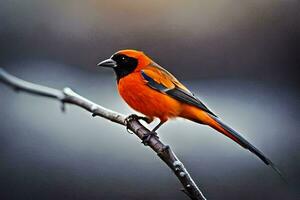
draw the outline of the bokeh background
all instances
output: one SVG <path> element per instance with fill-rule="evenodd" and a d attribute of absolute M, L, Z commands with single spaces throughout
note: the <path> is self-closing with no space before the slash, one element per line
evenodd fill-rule
<path fill-rule="evenodd" d="M 149 1 L 129 0 L 118 1 L 90 0 L 85 1 L 75 0 L 1 0 L 0 5 L 0 66 L 23 79 L 57 88 L 69 86 L 82 95 L 108 108 L 127 114 L 134 112 L 118 97 L 113 71 L 97 68 L 96 64 L 119 49 L 130 48 L 142 50 L 178 77 L 218 115 L 247 138 L 275 162 L 284 173 L 289 183 L 285 185 L 273 171 L 250 153 L 210 128 L 180 119 L 164 125 L 159 131 L 161 139 L 172 147 L 186 166 L 208 199 L 300 199 L 299 108 L 300 103 L 298 82 L 300 62 L 300 3 L 296 0 L 248 0 L 242 1 L 224 0 L 220 1 L 196 0 Z M 188 199 L 180 190 L 181 186 L 171 172 L 149 148 L 143 146 L 135 136 L 127 134 L 125 128 L 100 118 L 92 118 L 90 114 L 74 106 L 67 106 L 66 114 L 59 111 L 60 104 L 55 101 L 22 93 L 16 93 L 0 83 L 0 198 L 5 200 L 26 199 Z"/>

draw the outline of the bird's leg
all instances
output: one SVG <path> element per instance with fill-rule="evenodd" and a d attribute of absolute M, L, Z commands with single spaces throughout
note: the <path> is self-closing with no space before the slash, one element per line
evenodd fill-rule
<path fill-rule="evenodd" d="M 146 146 L 147 146 L 149 142 L 151 137 L 155 137 L 158 138 L 156 131 L 160 126 L 166 122 L 166 120 L 161 120 L 159 124 L 152 129 L 154 130 L 147 132 L 149 133 L 144 134 L 144 136 L 142 138 L 142 143 Z M 150 123 L 154 120 L 152 117 L 143 116 L 139 116 L 135 114 L 133 114 L 129 115 L 126 119 L 126 121 L 129 121 L 134 119 L 138 120 L 142 120 L 149 124 Z M 130 134 L 128 127 L 127 126 L 127 130 Z"/>
<path fill-rule="evenodd" d="M 159 124 L 155 127 L 154 126 L 153 130 L 144 135 L 142 139 L 142 143 L 146 146 L 147 146 L 149 142 L 151 137 L 155 137 L 158 138 L 156 131 L 156 129 L 157 131 L 159 127 L 165 123 L 166 122 L 161 120 Z"/>
<path fill-rule="evenodd" d="M 127 122 L 131 120 L 142 120 L 149 124 L 154 120 L 153 118 L 145 116 L 139 116 L 135 114 L 133 114 L 129 115 L 126 119 L 126 123 Z M 131 134 L 133 133 L 131 131 L 130 133 L 128 126 L 126 126 L 127 132 Z"/>
<path fill-rule="evenodd" d="M 161 120 L 159 124 L 153 128 L 154 129 L 150 132 L 156 132 L 158 129 L 159 128 L 166 122 L 162 120 Z"/>

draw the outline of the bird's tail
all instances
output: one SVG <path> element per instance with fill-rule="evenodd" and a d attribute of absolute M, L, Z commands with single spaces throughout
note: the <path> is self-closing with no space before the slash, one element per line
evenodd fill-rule
<path fill-rule="evenodd" d="M 196 122 L 208 125 L 231 139 L 257 156 L 267 165 L 268 165 L 272 168 L 273 168 L 276 173 L 279 174 L 282 179 L 285 180 L 280 171 L 271 160 L 266 157 L 263 153 L 244 138 L 237 132 L 224 123 L 217 117 L 198 109 L 189 107 L 191 108 L 188 109 L 190 114 L 187 117 L 186 113 L 182 116 Z"/>

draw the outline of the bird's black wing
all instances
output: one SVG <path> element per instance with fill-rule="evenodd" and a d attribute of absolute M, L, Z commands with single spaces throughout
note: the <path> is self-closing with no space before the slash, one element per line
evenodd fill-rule
<path fill-rule="evenodd" d="M 146 73 L 145 71 L 141 71 L 142 77 L 147 81 L 147 85 L 152 88 L 156 90 L 166 94 L 171 97 L 181 102 L 192 105 L 199 108 L 216 117 L 216 115 L 211 111 L 196 97 L 190 92 L 176 86 L 172 88 L 169 88 L 162 84 L 157 82 L 147 74 Z"/>

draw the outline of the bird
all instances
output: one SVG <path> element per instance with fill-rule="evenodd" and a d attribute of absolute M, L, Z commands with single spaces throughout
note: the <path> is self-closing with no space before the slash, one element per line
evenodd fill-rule
<path fill-rule="evenodd" d="M 119 94 L 130 107 L 146 116 L 138 118 L 150 123 L 156 118 L 160 120 L 159 124 L 153 128 L 151 132 L 143 138 L 143 143 L 146 144 L 150 137 L 156 135 L 156 131 L 167 121 L 178 117 L 190 120 L 197 123 L 209 126 L 226 136 L 244 148 L 255 154 L 259 158 L 267 165 L 268 165 L 272 168 L 282 177 L 281 173 L 272 161 L 268 158 L 258 149 L 249 142 L 239 133 L 227 125 L 215 114 L 206 106 L 185 86 L 173 75 L 165 69 L 156 63 L 142 51 L 130 49 L 124 49 L 116 52 L 109 58 L 97 64 L 98 66 L 113 69 L 116 75 L 117 86 Z"/>

